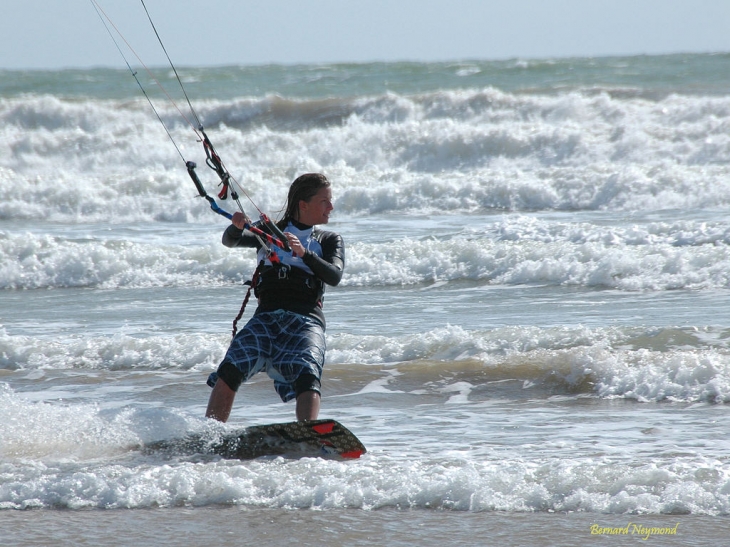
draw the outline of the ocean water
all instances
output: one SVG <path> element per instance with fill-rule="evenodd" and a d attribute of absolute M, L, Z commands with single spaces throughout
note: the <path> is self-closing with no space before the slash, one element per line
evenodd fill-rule
<path fill-rule="evenodd" d="M 229 425 L 210 423 L 202 418 L 209 393 L 205 380 L 222 358 L 255 261 L 253 253 L 219 244 L 228 221 L 210 211 L 189 180 L 181 156 L 198 164 L 198 172 L 212 196 L 218 184 L 191 126 L 189 110 L 169 67 L 139 77 L 179 149 L 178 153 L 128 70 L 0 71 L 0 536 L 7 545 L 202 545 L 282 544 L 297 540 L 303 545 L 583 545 L 597 537 L 616 546 L 646 540 L 664 545 L 723 545 L 730 522 L 730 149 L 730 55 L 674 55 L 620 58 L 236 67 L 177 67 L 192 104 L 226 165 L 245 191 L 244 209 L 279 215 L 290 181 L 303 172 L 322 171 L 332 180 L 335 210 L 329 227 L 345 237 L 348 259 L 343 282 L 325 295 L 328 346 L 321 416 L 339 419 L 361 438 L 370 451 L 357 461 L 271 458 L 240 462 L 198 456 L 164 457 L 140 452 L 140 444 L 192 432 L 295 419 L 293 405 L 280 402 L 269 379 L 261 375 L 240 389 Z"/>

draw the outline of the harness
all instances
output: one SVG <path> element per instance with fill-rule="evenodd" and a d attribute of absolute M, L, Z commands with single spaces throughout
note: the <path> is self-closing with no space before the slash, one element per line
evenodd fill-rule
<path fill-rule="evenodd" d="M 244 283 L 248 288 L 241 307 L 232 324 L 232 338 L 236 335 L 238 322 L 244 313 L 252 292 L 256 298 L 260 297 L 262 286 L 276 285 L 272 290 L 290 290 L 303 295 L 311 300 L 312 304 L 322 308 L 325 289 L 325 285 L 322 280 L 298 267 L 282 263 L 278 256 L 275 252 L 267 252 L 266 256 L 260 260 L 253 273 L 252 278 Z M 313 230 L 311 237 L 319 242 L 321 231 Z M 270 261 L 270 265 L 266 265 L 266 259 Z"/>

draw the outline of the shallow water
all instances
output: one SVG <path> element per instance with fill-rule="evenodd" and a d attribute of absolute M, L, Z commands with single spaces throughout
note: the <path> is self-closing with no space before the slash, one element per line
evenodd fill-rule
<path fill-rule="evenodd" d="M 92 510 L 71 512 L 61 511 L 10 512 L 0 515 L 3 528 L 10 531 L 8 542 L 29 547 L 46 545 L 50 542 L 60 545 L 130 546 L 150 542 L 162 546 L 193 546 L 213 541 L 222 546 L 296 543 L 300 545 L 360 545 L 385 544 L 397 546 L 450 544 L 468 546 L 479 546 L 496 543 L 509 547 L 544 544 L 579 547 L 590 541 L 601 541 L 620 546 L 646 541 L 668 545 L 697 546 L 720 545 L 728 526 L 727 517 L 678 516 L 598 517 L 588 514 L 537 514 L 493 512 L 485 513 L 458 513 L 438 511 L 381 510 L 364 514 L 353 510 L 317 511 L 283 511 L 222 506 L 222 507 L 109 511 Z M 596 524 L 603 528 L 628 528 L 629 535 L 591 535 L 591 527 Z M 676 528 L 676 534 L 646 534 L 643 529 L 671 530 Z"/>

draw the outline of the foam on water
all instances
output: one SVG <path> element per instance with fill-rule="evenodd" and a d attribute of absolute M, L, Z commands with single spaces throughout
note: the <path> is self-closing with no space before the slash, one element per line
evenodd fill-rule
<path fill-rule="evenodd" d="M 277 210 L 283 202 L 286 183 L 302 171 L 325 170 L 335 182 L 338 210 L 350 214 L 396 211 L 469 211 L 487 209 L 640 210 L 727 205 L 727 118 L 730 106 L 726 98 L 673 96 L 657 101 L 576 92 L 565 95 L 522 95 L 487 89 L 448 91 L 413 96 L 387 95 L 352 99 L 299 99 L 267 98 L 201 102 L 197 106 L 235 175 L 263 208 Z M 196 220 L 203 212 L 177 154 L 144 101 L 83 100 L 27 95 L 0 100 L 0 168 L 1 218 L 34 218 L 41 213 L 56 220 Z M 204 167 L 204 158 L 192 130 L 181 123 L 175 108 L 162 106 L 161 112 L 184 155 Z"/>
<path fill-rule="evenodd" d="M 12 336 L 7 334 L 4 328 L 0 328 L 0 368 L 7 370 L 40 369 L 123 370 L 141 369 L 146 370 L 170 369 L 195 370 L 199 368 L 211 368 L 219 363 L 223 356 L 222 352 L 228 338 L 225 333 L 215 337 L 207 334 L 192 335 L 188 333 L 170 336 L 148 336 L 141 338 L 122 333 L 109 337 L 72 337 L 61 340 L 55 337 L 47 338 L 35 338 L 27 336 Z"/>
<path fill-rule="evenodd" d="M 604 226 L 599 224 L 559 222 L 524 216 L 502 218 L 472 216 L 465 220 L 472 226 L 418 238 L 400 235 L 399 239 L 374 242 L 362 241 L 348 245 L 348 270 L 341 286 L 379 286 L 474 280 L 506 285 L 539 284 L 602 287 L 624 290 L 655 290 L 723 288 L 728 286 L 730 226 L 726 221 L 682 221 Z M 242 282 L 253 270 L 256 261 L 249 254 L 227 250 L 218 243 L 219 226 L 212 227 L 196 245 L 182 244 L 186 235 L 197 238 L 198 234 L 181 226 L 172 240 L 161 238 L 151 226 L 146 240 L 142 231 L 135 236 L 118 233 L 106 226 L 88 230 L 72 237 L 47 234 L 41 225 L 30 232 L 0 232 L 0 289 L 27 289 L 75 287 L 103 288 L 185 286 L 204 284 L 214 286 Z"/>
<path fill-rule="evenodd" d="M 338 389 L 344 393 L 368 390 L 370 385 L 396 392 L 440 393 L 460 385 L 484 386 L 505 382 L 517 382 L 543 396 L 558 393 L 585 393 L 604 398 L 623 398 L 641 401 L 730 402 L 730 358 L 724 332 L 711 329 L 701 338 L 691 330 L 626 328 L 590 329 L 515 327 L 471 332 L 455 325 L 419 334 L 400 336 L 360 336 L 339 334 L 328 337 L 327 367 L 342 382 Z M 214 370 L 223 357 L 227 341 L 225 332 L 215 336 L 199 334 L 164 335 L 139 337 L 120 334 L 110 337 L 80 337 L 63 340 L 8 335 L 3 328 L 0 332 L 0 369 L 30 372 L 29 378 L 43 379 L 45 371 L 77 370 L 90 371 L 194 371 L 202 384 L 205 371 Z M 367 371 L 365 378 L 355 372 L 364 365 Z"/>
<path fill-rule="evenodd" d="M 577 452 L 573 444 L 551 448 L 566 453 L 558 459 L 541 455 L 547 447 L 533 448 L 531 457 L 522 455 L 531 445 L 524 437 L 513 446 L 488 441 L 476 452 L 456 447 L 463 439 L 445 437 L 439 445 L 431 445 L 426 454 L 414 459 L 408 450 L 400 455 L 387 438 L 365 437 L 374 449 L 358 461 L 340 462 L 306 458 L 297 460 L 274 458 L 242 462 L 197 456 L 169 458 L 164 463 L 133 448 L 143 442 L 177 434 L 182 430 L 198 431 L 225 426 L 205 424 L 178 411 L 158 409 L 105 411 L 85 403 L 52 404 L 28 401 L 5 386 L 0 389 L 1 464 L 0 509 L 54 508 L 143 508 L 231 504 L 255 507 L 337 509 L 421 508 L 460 511 L 582 511 L 613 514 L 726 514 L 730 509 L 726 487 L 729 472 L 721 460 L 691 452 L 658 456 L 651 462 L 635 462 L 626 452 L 604 453 L 594 445 L 593 453 Z"/>
<path fill-rule="evenodd" d="M 730 172 L 726 55 L 615 59 L 183 69 L 193 103 L 226 165 L 263 210 L 276 217 L 291 179 L 305 171 L 324 171 L 332 180 L 336 207 L 331 227 L 347 241 L 347 268 L 342 284 L 327 293 L 328 348 L 324 388 L 326 413 L 344 420 L 369 447 L 366 456 L 354 462 L 274 458 L 234 463 L 200 455 L 161 458 L 138 451 L 139 444 L 194 431 L 213 435 L 230 426 L 205 421 L 206 375 L 219 364 L 229 340 L 230 324 L 256 260 L 251 253 L 219 245 L 224 223 L 197 196 L 177 153 L 137 89 L 117 70 L 11 73 L 0 79 L 0 453 L 0 508 L 134 508 L 229 505 L 269 508 L 361 509 L 406 508 L 464 511 L 583 511 L 601 514 L 730 514 L 726 431 L 730 384 L 727 315 Z M 294 410 L 280 403 L 262 374 L 242 387 L 232 421 L 239 424 L 266 423 Z M 184 158 L 195 162 L 211 195 L 217 185 L 194 134 L 171 104 L 154 99 Z"/>
<path fill-rule="evenodd" d="M 87 508 L 138 508 L 235 504 L 257 507 L 336 509 L 420 508 L 465 511 L 585 511 L 613 514 L 724 514 L 729 510 L 726 495 L 718 484 L 729 478 L 718 461 L 696 460 L 664 471 L 650 464 L 636 468 L 604 462 L 581 464 L 574 462 L 457 462 L 447 466 L 436 464 L 409 465 L 403 464 L 378 465 L 370 459 L 363 462 L 343 464 L 310 460 L 255 463 L 245 465 L 184 463 L 179 465 L 129 469 L 125 467 L 105 466 L 77 471 L 65 477 L 62 465 L 39 466 L 32 475 L 19 474 L 0 497 L 0 507 L 25 509 L 43 507 L 78 509 Z M 698 472 L 708 478 L 697 483 Z M 5 473 L 14 472 L 6 466 Z"/>
<path fill-rule="evenodd" d="M 196 248 L 186 247 L 172 243 L 163 245 L 104 239 L 93 233 L 82 239 L 70 239 L 48 235 L 0 233 L 0 254 L 3 260 L 0 269 L 1 288 L 26 289 L 72 287 L 112 288 L 201 284 L 220 284 L 223 277 L 241 278 L 241 272 L 253 271 L 251 257 L 233 257 L 219 244 L 210 243 Z"/>

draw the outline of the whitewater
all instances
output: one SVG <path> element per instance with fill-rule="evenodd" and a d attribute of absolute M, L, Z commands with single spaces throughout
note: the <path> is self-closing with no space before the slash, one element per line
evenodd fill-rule
<path fill-rule="evenodd" d="M 727 435 L 730 366 L 730 55 L 671 55 L 622 58 L 177 68 L 197 113 L 229 170 L 246 191 L 242 205 L 279 216 L 291 181 L 304 172 L 324 172 L 333 183 L 334 211 L 329 226 L 346 240 L 347 264 L 341 285 L 326 292 L 327 346 L 321 417 L 338 419 L 362 439 L 369 452 L 358 461 L 270 458 L 241 462 L 194 455 L 161 458 L 138 450 L 145 443 L 180 435 L 295 419 L 293 406 L 281 404 L 265 376 L 241 387 L 229 425 L 211 424 L 202 418 L 209 393 L 205 380 L 223 358 L 256 256 L 219 243 L 227 222 L 198 197 L 181 158 L 194 161 L 210 195 L 217 194 L 217 176 L 208 168 L 169 69 L 155 69 L 155 77 L 173 94 L 174 106 L 147 75 L 142 80 L 181 154 L 176 150 L 127 70 L 0 71 L 0 519 L 7 544 L 92 543 L 98 545 L 183 544 L 269 542 L 284 529 L 303 544 L 420 544 L 583 545 L 596 530 L 636 526 L 677 531 L 653 540 L 672 545 L 722 544 L 730 513 L 730 466 Z M 638 537 L 610 537 L 619 546 Z"/>

